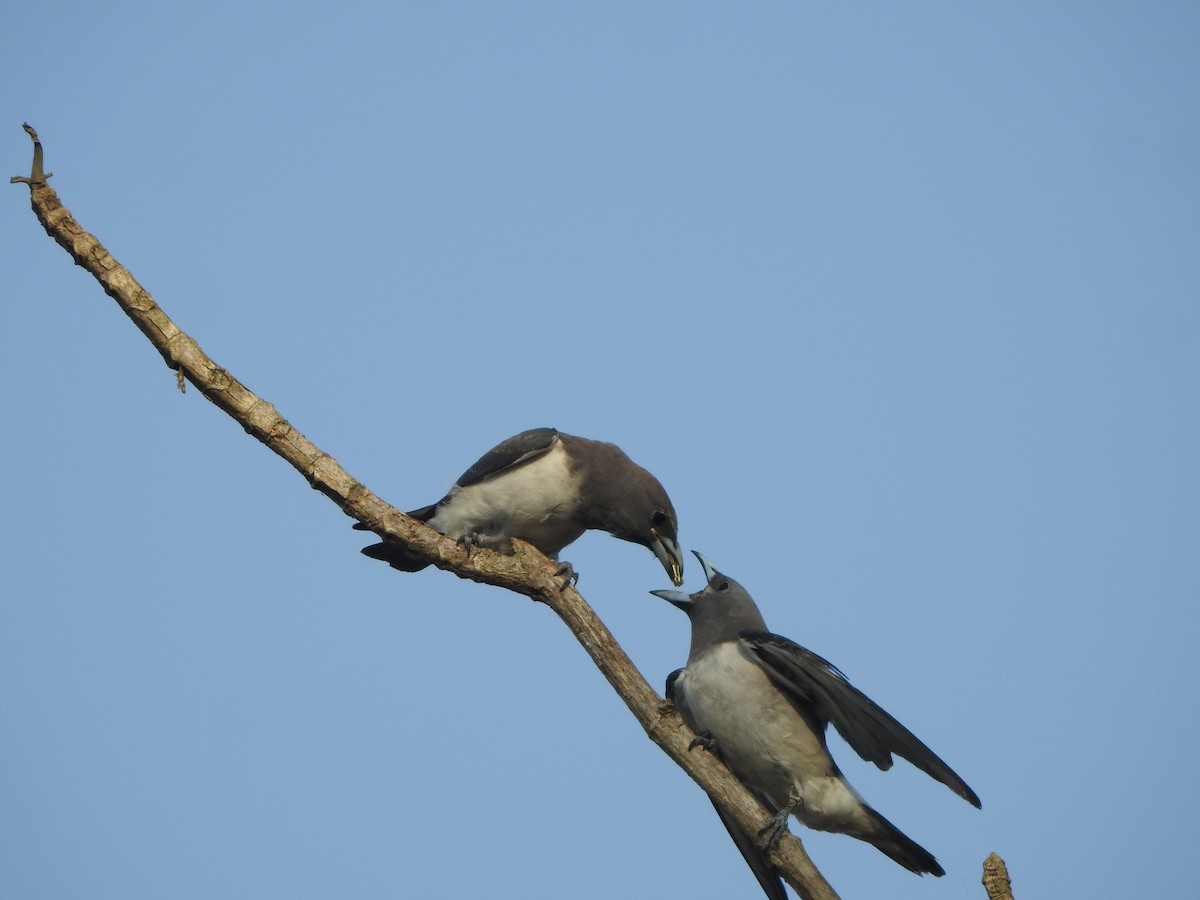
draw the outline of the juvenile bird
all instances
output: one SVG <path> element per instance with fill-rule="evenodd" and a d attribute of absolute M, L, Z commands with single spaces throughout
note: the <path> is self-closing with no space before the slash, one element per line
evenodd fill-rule
<path fill-rule="evenodd" d="M 683 557 L 677 541 L 678 525 L 675 509 L 658 479 L 632 461 L 617 445 L 569 435 L 550 428 L 534 428 L 507 439 L 482 456 L 437 503 L 407 513 L 444 534 L 468 544 L 511 554 L 511 538 L 525 540 L 553 559 L 588 529 L 603 530 L 618 538 L 650 548 L 676 586 L 682 584 Z M 387 562 L 396 569 L 412 572 L 425 568 L 429 563 L 398 543 L 386 541 L 363 548 L 364 555 Z M 561 571 L 575 575 L 569 563 Z M 371 530 L 360 522 L 355 529 Z"/>
<path fill-rule="evenodd" d="M 751 596 L 739 583 L 717 571 L 703 555 L 696 553 L 708 582 L 705 590 L 689 595 L 679 591 L 651 591 L 686 612 L 693 628 L 687 666 L 668 677 L 667 692 L 691 729 L 723 758 L 730 770 L 776 814 L 765 830 L 768 844 L 781 835 L 791 814 L 815 830 L 843 833 L 870 843 L 913 873 L 945 874 L 936 859 L 864 802 L 845 779 L 827 749 L 826 730 L 830 722 L 861 757 L 887 771 L 896 753 L 979 808 L 979 797 L 943 761 L 894 718 L 850 684 L 837 667 L 803 647 L 770 632 Z M 770 900 L 786 900 L 784 886 L 751 836 L 718 810 L 723 822 Z"/>

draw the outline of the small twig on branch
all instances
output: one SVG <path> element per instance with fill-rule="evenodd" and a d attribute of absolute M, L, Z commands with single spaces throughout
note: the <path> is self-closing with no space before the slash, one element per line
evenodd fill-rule
<path fill-rule="evenodd" d="M 45 180 L 51 176 L 43 171 L 42 147 L 32 126 L 24 125 L 35 145 L 31 176 L 11 178 L 11 182 L 29 184 L 33 209 L 46 232 L 95 278 L 161 354 L 168 367 L 188 381 L 252 435 L 292 465 L 307 481 L 348 515 L 366 523 L 376 534 L 401 543 L 424 556 L 434 565 L 470 580 L 502 587 L 547 604 L 561 618 L 646 731 L 649 737 L 693 778 L 747 833 L 756 834 L 772 815 L 711 753 L 688 751 L 694 736 L 671 706 L 651 688 L 583 597 L 572 586 L 562 590 L 557 564 L 523 542 L 515 541 L 517 551 L 509 557 L 483 548 L 469 549 L 387 504 L 298 431 L 269 403 L 256 395 L 204 353 L 197 343 L 177 326 L 126 268 L 117 262 L 94 236 L 81 227 Z M 798 839 L 787 834 L 771 850 L 771 861 L 804 900 L 837 900 L 837 895 L 811 862 Z"/>
<path fill-rule="evenodd" d="M 989 900 L 1014 900 L 1011 890 L 1011 883 L 1005 862 L 994 851 L 984 860 L 982 882 L 987 893 Z"/>
<path fill-rule="evenodd" d="M 32 186 L 41 184 L 45 184 L 46 180 L 54 173 L 44 173 L 43 168 L 43 148 L 35 130 L 27 123 L 23 123 L 23 128 L 32 139 L 34 146 L 34 153 L 30 176 L 14 176 L 10 177 L 10 183 L 24 183 Z"/>

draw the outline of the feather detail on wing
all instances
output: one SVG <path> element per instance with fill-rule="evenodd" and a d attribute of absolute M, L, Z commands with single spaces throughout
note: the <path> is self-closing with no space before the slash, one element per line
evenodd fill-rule
<path fill-rule="evenodd" d="M 465 487 L 520 464 L 543 454 L 551 449 L 559 436 L 555 428 L 537 428 L 528 430 L 507 439 L 486 453 L 457 480 L 457 486 Z"/>
<path fill-rule="evenodd" d="M 839 669 L 825 659 L 785 638 L 765 631 L 742 631 L 739 636 L 743 647 L 777 685 L 790 694 L 813 707 L 818 716 L 832 724 L 852 748 L 864 759 L 884 770 L 891 768 L 893 753 L 905 759 L 977 807 L 981 805 L 978 796 L 948 765 L 898 721 L 850 683 Z"/>

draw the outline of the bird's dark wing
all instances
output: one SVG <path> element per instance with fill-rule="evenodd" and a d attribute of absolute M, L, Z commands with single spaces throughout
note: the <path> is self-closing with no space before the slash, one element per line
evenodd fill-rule
<path fill-rule="evenodd" d="M 733 819 L 727 817 L 714 800 L 713 806 L 732 839 L 761 886 L 768 900 L 788 900 L 787 894 L 781 879 L 756 845 L 754 837 L 741 829 Z"/>
<path fill-rule="evenodd" d="M 553 428 L 537 428 L 528 430 L 507 439 L 486 453 L 458 479 L 457 484 L 463 488 L 504 470 L 541 455 L 550 449 L 559 433 Z"/>
<path fill-rule="evenodd" d="M 775 683 L 787 692 L 811 705 L 818 715 L 832 723 L 849 745 L 864 759 L 884 770 L 891 768 L 893 753 L 905 759 L 977 807 L 981 805 L 978 796 L 948 765 L 893 717 L 848 682 L 843 673 L 827 660 L 783 637 L 764 631 L 742 631 L 739 636 L 744 647 Z"/>
<path fill-rule="evenodd" d="M 684 668 L 679 668 L 669 674 L 666 680 L 664 698 L 673 702 L 677 700 L 675 688 L 676 683 L 679 677 L 683 672 Z"/>

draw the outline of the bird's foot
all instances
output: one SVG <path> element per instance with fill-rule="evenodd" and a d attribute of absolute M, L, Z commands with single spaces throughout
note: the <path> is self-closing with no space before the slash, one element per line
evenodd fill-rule
<path fill-rule="evenodd" d="M 697 735 L 689 742 L 688 750 L 690 751 L 697 747 L 702 747 L 707 751 L 720 756 L 717 743 L 710 733 L 706 732 L 705 733 Z"/>
<path fill-rule="evenodd" d="M 787 825 L 790 814 L 789 808 L 785 807 L 775 814 L 758 833 L 759 838 L 763 838 L 762 847 L 764 852 L 769 851 L 779 840 L 788 829 Z"/>
<path fill-rule="evenodd" d="M 562 562 L 555 572 L 555 576 L 564 578 L 563 582 L 559 588 L 560 592 L 565 590 L 570 585 L 577 585 L 580 576 L 569 562 Z"/>
<path fill-rule="evenodd" d="M 466 550 L 468 561 L 470 559 L 474 549 L 483 545 L 483 537 L 477 532 L 472 532 L 461 536 L 456 539 L 457 544 Z"/>
<path fill-rule="evenodd" d="M 788 821 L 797 806 L 802 802 L 803 798 L 793 791 L 789 797 L 789 802 L 779 810 L 758 832 L 758 836 L 763 838 L 762 850 L 767 853 L 779 840 L 788 829 Z"/>

